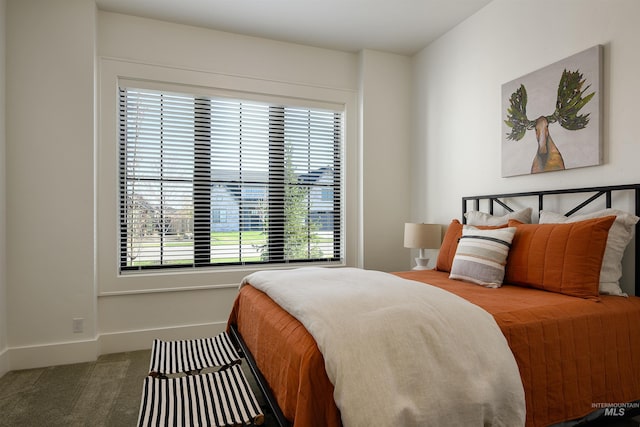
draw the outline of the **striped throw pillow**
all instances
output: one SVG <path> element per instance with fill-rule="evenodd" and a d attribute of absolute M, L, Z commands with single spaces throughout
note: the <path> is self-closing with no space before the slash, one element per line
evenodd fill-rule
<path fill-rule="evenodd" d="M 478 229 L 471 226 L 464 226 L 453 261 L 449 278 L 466 281 L 493 288 L 501 287 L 504 278 L 506 261 L 513 238 L 516 231 L 515 227 L 487 230 Z"/>

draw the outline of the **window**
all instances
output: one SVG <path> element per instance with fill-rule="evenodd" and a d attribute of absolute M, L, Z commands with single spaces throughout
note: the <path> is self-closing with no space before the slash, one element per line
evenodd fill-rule
<path fill-rule="evenodd" d="M 342 175 L 341 164 L 343 112 L 243 100 L 122 87 L 119 92 L 119 128 L 120 271 L 154 268 L 190 268 L 244 264 L 340 261 L 342 257 Z"/>

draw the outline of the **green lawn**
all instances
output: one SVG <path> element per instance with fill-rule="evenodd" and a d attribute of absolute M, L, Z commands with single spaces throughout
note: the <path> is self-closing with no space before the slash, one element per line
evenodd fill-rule
<path fill-rule="evenodd" d="M 267 236 L 261 231 L 250 231 L 236 232 L 211 232 L 211 246 L 216 247 L 229 246 L 230 248 L 237 247 L 241 244 L 259 247 L 267 244 Z M 192 248 L 194 244 L 193 240 L 182 240 L 177 236 L 168 237 L 164 244 L 165 248 L 173 247 Z M 232 257 L 217 258 L 210 260 L 214 265 L 217 263 L 236 263 L 240 261 L 236 255 Z M 153 239 L 153 238 L 141 244 L 142 247 L 153 248 L 157 248 L 161 245 L 159 238 Z M 311 241 L 316 244 L 329 243 L 333 241 L 332 237 L 323 237 L 315 236 Z M 133 265 L 139 266 L 150 265 L 157 265 L 159 261 L 151 260 L 139 260 L 133 262 Z M 189 264 L 193 261 L 189 259 L 174 259 L 167 264 Z M 243 262 L 261 261 L 260 256 L 251 257 L 243 256 Z"/>
<path fill-rule="evenodd" d="M 228 245 L 236 245 L 240 244 L 240 237 L 242 237 L 242 244 L 251 244 L 262 245 L 266 244 L 266 235 L 260 231 L 246 231 L 244 232 L 211 232 L 211 242 L 213 246 Z"/>

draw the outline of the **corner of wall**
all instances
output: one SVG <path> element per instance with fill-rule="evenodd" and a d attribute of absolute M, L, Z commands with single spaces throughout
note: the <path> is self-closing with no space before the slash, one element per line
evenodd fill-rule
<path fill-rule="evenodd" d="M 410 265 L 409 251 L 404 248 L 402 240 L 404 223 L 410 218 L 411 201 L 407 190 L 410 186 L 410 167 L 412 133 L 410 124 L 412 101 L 412 59 L 407 56 L 369 50 L 360 51 L 359 90 L 360 109 L 359 124 L 361 131 L 360 142 L 363 204 L 361 214 L 363 242 L 363 268 L 387 271 L 405 271 Z"/>
<path fill-rule="evenodd" d="M 7 306 L 6 302 L 7 298 L 6 265 L 6 178 L 5 174 L 6 168 L 6 148 L 5 119 L 6 107 L 5 94 L 6 68 L 5 63 L 6 51 L 5 47 L 6 33 L 6 0 L 0 0 L 0 172 L 0 286 L 0 377 L 9 370 L 7 351 Z"/>

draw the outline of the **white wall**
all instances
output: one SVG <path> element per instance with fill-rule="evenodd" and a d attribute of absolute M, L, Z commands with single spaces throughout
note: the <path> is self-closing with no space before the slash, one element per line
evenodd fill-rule
<path fill-rule="evenodd" d="M 361 55 L 267 40 L 111 13 L 99 12 L 98 54 L 103 58 L 102 81 L 112 66 L 130 69 L 137 67 L 114 65 L 110 58 L 118 58 L 135 65 L 144 72 L 163 76 L 174 68 L 177 78 L 200 82 L 210 81 L 219 87 L 243 85 L 245 90 L 270 86 L 301 99 L 343 99 L 357 102 L 347 110 L 347 152 L 345 164 L 348 184 L 346 189 L 347 217 L 347 264 L 383 270 L 404 269 L 409 265 L 408 251 L 403 250 L 400 231 L 409 209 L 408 195 L 402 192 L 393 195 L 394 204 L 380 203 L 379 187 L 406 188 L 410 176 L 405 168 L 411 134 L 406 114 L 410 107 L 410 61 L 407 57 L 370 52 Z M 106 263 L 106 271 L 99 267 L 99 285 L 98 312 L 103 351 L 119 351 L 131 348 L 132 343 L 159 334 L 168 337 L 205 334 L 224 327 L 240 280 L 248 271 L 242 270 L 174 276 L 170 275 L 122 278 L 116 278 L 113 263 Z M 117 287 L 124 291 L 146 285 L 153 286 L 181 287 L 192 288 L 174 292 L 148 292 L 131 295 L 113 290 Z M 388 135 L 379 131 L 375 124 L 386 122 L 399 129 L 392 147 L 388 143 Z M 367 154 L 367 168 L 360 165 L 363 116 L 368 137 L 364 150 Z M 366 215 L 367 230 L 362 230 L 360 213 L 363 204 L 385 215 Z M 100 146 L 104 148 L 113 137 L 102 130 Z M 109 118 L 102 114 L 102 128 L 109 128 Z M 384 100 L 388 102 L 392 112 L 377 105 Z M 175 81 L 173 77 L 153 77 L 158 80 Z M 105 285 L 107 281 L 121 282 L 120 286 Z M 103 99 L 113 85 L 107 82 Z M 130 71 L 113 72 L 122 76 Z M 393 253 L 390 257 L 388 249 L 395 246 Z M 100 254 L 98 264 L 106 258 Z M 393 230 L 383 234 L 379 230 Z"/>
<path fill-rule="evenodd" d="M 6 109 L 7 234 L 8 339 L 11 350 L 11 368 L 29 365 L 31 356 L 52 362 L 82 360 L 95 355 L 95 305 L 93 243 L 94 52 L 95 6 L 91 0 L 64 0 L 53 2 L 29 0 L 7 2 L 6 101 L 11 107 Z M 84 333 L 73 334 L 71 322 L 74 317 L 84 318 Z M 66 343 L 71 341 L 83 343 L 61 359 Z M 35 344 L 50 351 L 29 352 Z"/>
<path fill-rule="evenodd" d="M 0 0 L 0 377 L 9 370 L 9 361 L 7 349 L 7 306 L 6 302 L 7 298 L 6 273 L 6 176 L 5 172 L 6 168 L 5 153 L 6 144 L 5 131 L 5 58 L 6 22 L 5 18 L 6 14 L 6 0 Z"/>
<path fill-rule="evenodd" d="M 115 107 L 115 76 L 161 81 L 232 90 L 275 93 L 301 99 L 336 95 L 347 102 L 351 99 L 352 116 L 357 116 L 357 57 L 353 54 L 267 40 L 112 13 L 99 12 L 98 52 L 101 66 L 100 88 L 101 128 L 99 141 L 98 218 L 98 320 L 102 352 L 112 352 L 147 346 L 152 337 L 174 338 L 210 335 L 224 329 L 240 281 L 249 271 L 242 269 L 118 276 L 116 256 L 117 216 L 103 213 L 116 211 L 113 183 L 117 181 L 117 147 Z M 347 188 L 353 195 L 358 191 L 357 126 L 355 120 L 347 129 L 347 172 L 354 179 Z M 347 218 L 349 247 L 357 249 L 360 238 L 357 228 L 358 204 L 347 206 L 352 214 Z M 357 251 L 347 252 L 347 264 L 357 265 Z"/>
<path fill-rule="evenodd" d="M 637 45 L 640 35 L 636 20 L 640 13 L 640 2 L 633 0 L 494 0 L 490 4 L 430 45 L 414 57 L 416 102 L 415 131 L 412 165 L 414 187 L 412 212 L 422 215 L 431 221 L 447 225 L 451 219 L 461 217 L 461 196 L 534 190 L 634 183 L 640 182 L 638 164 L 640 145 L 637 141 L 637 101 L 640 97 L 640 87 L 637 83 L 637 71 L 640 67 Z M 501 85 L 505 83 L 595 45 L 604 45 L 604 165 L 542 174 L 501 178 L 501 123 L 504 115 L 501 109 Z"/>
<path fill-rule="evenodd" d="M 637 83 L 637 71 L 640 66 L 637 44 L 640 34 L 636 21 L 640 13 L 640 2 L 633 0 L 494 0 L 490 4 L 430 45 L 414 57 L 416 101 L 414 154 L 412 166 L 414 182 L 419 183 L 413 191 L 414 199 L 413 212 L 421 213 L 429 220 L 446 224 L 453 218 L 460 218 L 460 197 L 467 195 L 640 182 L 637 160 L 640 154 L 636 128 L 640 87 Z M 521 76 L 598 44 L 604 45 L 604 165 L 550 173 L 501 178 L 501 85 Z"/>
<path fill-rule="evenodd" d="M 0 299 L 6 291 L 6 302 L 0 304 L 0 322 L 8 324 L 5 339 L 0 326 L 0 367 L 6 346 L 11 369 L 92 359 L 99 353 L 147 347 L 151 336 L 195 336 L 223 326 L 236 290 L 232 287 L 137 293 L 101 293 L 94 248 L 98 244 L 94 219 L 109 213 L 94 211 L 94 177 L 101 173 L 94 167 L 94 136 L 101 133 L 94 121 L 96 57 L 101 56 L 275 83 L 355 92 L 361 109 L 358 124 L 360 157 L 354 172 L 359 178 L 359 190 L 351 193 L 359 205 L 359 263 L 369 268 L 400 269 L 410 266 L 408 251 L 401 247 L 402 222 L 409 220 L 445 223 L 460 215 L 460 196 L 478 193 L 634 182 L 640 179 L 636 163 L 640 151 L 634 127 L 640 88 L 635 82 L 635 72 L 640 66 L 635 43 L 640 37 L 634 18 L 640 15 L 640 3 L 634 0 L 496 0 L 415 56 L 410 70 L 406 58 L 366 51 L 359 55 L 265 40 L 108 13 L 97 12 L 92 0 L 6 0 L 6 106 L 6 184 L 6 261 L 0 240 L 0 262 L 6 262 L 6 280 L 0 279 Z M 508 81 L 599 43 L 605 45 L 605 165 L 544 175 L 500 178 L 500 87 Z M 396 204 L 384 203 L 376 189 L 411 189 L 408 197 L 404 193 L 392 194 Z M 72 334 L 72 318 L 85 318 L 85 333 Z M 392 112 L 381 107 L 380 100 L 389 100 L 395 108 Z M 414 116 L 402 114 L 413 98 Z M 401 133 L 392 145 L 390 132 L 395 127 Z"/>
<path fill-rule="evenodd" d="M 380 139 L 370 145 L 369 166 L 362 175 L 359 102 L 367 105 L 369 98 L 358 91 L 367 90 L 379 98 L 385 90 L 372 84 L 360 85 L 360 77 L 366 76 L 368 82 L 384 82 L 384 77 L 396 76 L 402 80 L 393 84 L 393 103 L 398 113 L 391 116 L 369 104 L 365 118 L 372 123 L 388 120 L 402 129 L 408 128 L 402 112 L 410 107 L 408 58 L 368 53 L 364 65 L 357 54 L 315 48 L 97 11 L 93 0 L 3 0 L 7 2 L 6 78 L 7 82 L 6 139 L 7 275 L 5 284 L 0 279 L 0 296 L 5 285 L 7 298 L 5 305 L 0 304 L 0 323 L 8 325 L 5 339 L 0 328 L 0 358 L 5 345 L 10 370 L 93 359 L 100 353 L 148 348 L 153 337 L 168 339 L 208 335 L 224 327 L 243 272 L 237 270 L 214 274 L 148 275 L 141 278 L 144 287 L 127 287 L 135 279 L 120 279 L 100 236 L 110 233 L 107 219 L 117 211 L 104 203 L 109 172 L 104 170 L 105 127 L 114 126 L 104 108 L 102 93 L 115 91 L 115 86 L 104 88 L 104 63 L 161 69 L 165 72 L 260 85 L 285 87 L 308 99 L 308 93 L 341 93 L 354 100 L 355 109 L 349 112 L 348 139 L 357 142 L 348 149 L 346 164 L 350 182 L 346 190 L 352 216 L 348 219 L 349 263 L 387 270 L 393 264 L 376 254 L 388 247 L 362 252 L 362 223 L 363 189 L 368 189 L 368 178 L 378 186 L 376 163 L 382 161 L 389 148 Z M 392 228 L 408 218 L 408 199 L 399 194 L 396 206 L 373 205 L 383 212 L 366 220 L 371 230 Z M 387 172 L 393 188 L 406 188 L 409 182 L 404 160 L 410 140 L 408 131 L 397 137 L 397 154 Z M 72 333 L 72 319 L 84 318 L 84 333 Z M 384 65 L 379 76 L 374 68 L 361 71 L 370 62 L 372 67 Z M 153 282 L 162 283 L 161 291 L 154 290 Z M 401 237 L 393 236 L 402 253 Z"/>
<path fill-rule="evenodd" d="M 232 286 L 164 292 L 99 294 L 100 281 L 94 256 L 95 235 L 94 218 L 108 213 L 94 211 L 94 176 L 100 175 L 94 166 L 94 135 L 101 131 L 94 123 L 96 56 L 103 56 L 269 82 L 350 91 L 357 94 L 360 110 L 358 126 L 361 156 L 356 167 L 360 189 L 354 193 L 362 215 L 357 226 L 363 234 L 355 237 L 361 250 L 358 263 L 368 268 L 399 269 L 409 267 L 408 251 L 402 248 L 402 223 L 409 220 L 445 223 L 460 215 L 460 196 L 478 193 L 635 182 L 640 179 L 636 160 L 640 154 L 634 126 L 640 89 L 634 78 L 640 62 L 635 43 L 640 37 L 634 19 L 640 15 L 640 3 L 634 0 L 496 0 L 416 55 L 410 68 L 405 57 L 364 51 L 360 55 L 289 44 L 108 13 L 97 12 L 92 0 L 8 0 L 6 14 L 6 59 L 0 73 L 6 72 L 6 128 L 6 194 L 3 201 L 0 177 L 0 203 L 6 206 L 6 260 L 3 255 L 0 224 L 0 262 L 6 262 L 6 280 L 0 279 L 0 299 L 6 291 L 6 301 L 0 304 L 0 322 L 7 325 L 6 336 L 0 326 L 0 369 L 8 351 L 11 369 L 92 359 L 99 353 L 147 347 L 150 337 L 199 335 L 223 326 L 236 291 Z M 597 44 L 604 44 L 605 76 L 604 115 L 605 165 L 542 175 L 500 178 L 501 84 Z M 409 197 L 399 190 L 390 204 L 379 197 L 379 190 L 410 188 Z M 72 318 L 85 318 L 85 333 L 72 334 Z M 402 113 L 413 98 L 414 116 Z M 390 100 L 394 110 L 383 109 L 380 100 Z M 397 140 L 391 142 L 393 128 L 401 132 Z"/>
<path fill-rule="evenodd" d="M 362 216 L 364 268 L 388 271 L 400 271 L 408 269 L 411 264 L 408 250 L 403 248 L 404 222 L 420 221 L 420 218 L 411 218 L 407 209 L 410 204 L 409 171 L 408 165 L 411 157 L 410 148 L 405 142 L 411 140 L 411 86 L 412 78 L 411 58 L 403 56 L 367 50 L 360 52 L 360 86 L 362 157 L 363 174 L 366 178 L 363 189 L 363 212 Z"/>

